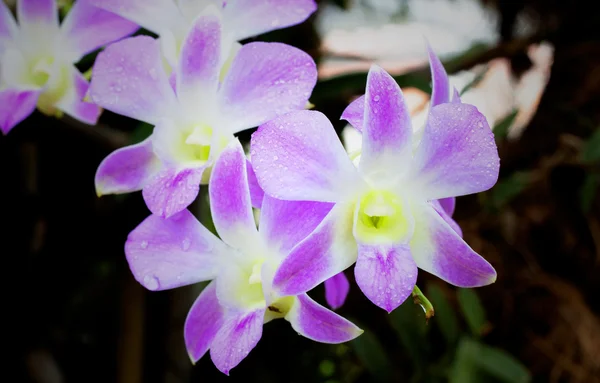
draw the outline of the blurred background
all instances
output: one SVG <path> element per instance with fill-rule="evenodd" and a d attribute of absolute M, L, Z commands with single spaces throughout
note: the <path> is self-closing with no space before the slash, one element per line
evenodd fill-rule
<path fill-rule="evenodd" d="M 496 284 L 473 290 L 456 289 L 422 271 L 417 284 L 435 306 L 435 316 L 426 321 L 422 308 L 409 300 L 390 315 L 368 302 L 353 282 L 352 269 L 345 272 L 352 281 L 350 295 L 339 313 L 356 322 L 366 332 L 354 341 L 340 345 L 321 345 L 297 335 L 284 320 L 267 324 L 261 342 L 228 378 L 216 370 L 207 355 L 193 367 L 185 351 L 182 328 L 187 312 L 203 285 L 162 292 L 147 292 L 132 278 L 122 250 L 128 233 L 149 214 L 140 194 L 97 197 L 94 190 L 94 173 L 101 160 L 114 149 L 146 138 L 152 128 L 105 111 L 97 127 L 87 127 L 65 117 L 59 120 L 35 113 L 6 136 L 0 136 L 0 187 L 2 230 L 0 249 L 6 281 L 3 296 L 4 348 L 9 356 L 0 380 L 7 382 L 61 383 L 65 382 L 172 383 L 205 382 L 321 382 L 325 383 L 414 382 L 486 383 L 491 382 L 600 382 L 600 150 L 600 15 L 593 2 L 580 0 L 341 0 L 319 2 L 319 11 L 302 25 L 261 36 L 257 40 L 286 42 L 309 52 L 318 63 L 320 80 L 311 98 L 316 110 L 326 113 L 350 147 L 354 138 L 338 118 L 348 102 L 365 91 L 366 72 L 373 61 L 393 74 L 408 96 L 415 123 L 422 123 L 428 107 L 430 84 L 424 35 L 441 58 L 464 101 L 478 106 L 493 127 L 501 158 L 499 183 L 486 193 L 458 198 L 455 216 L 467 242 L 493 264 L 499 274 Z M 209 227 L 211 223 L 204 193 L 191 208 Z M 320 286 L 310 294 L 323 304 L 323 290 Z M 92 55 L 80 63 L 82 71 L 91 67 Z M 239 135 L 247 143 L 251 131 Z"/>

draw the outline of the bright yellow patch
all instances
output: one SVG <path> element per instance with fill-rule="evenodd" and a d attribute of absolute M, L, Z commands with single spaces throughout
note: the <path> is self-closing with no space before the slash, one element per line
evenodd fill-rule
<path fill-rule="evenodd" d="M 40 96 L 37 102 L 37 108 L 43 113 L 52 116 L 60 117 L 62 114 L 55 106 L 67 93 L 72 86 L 71 80 L 68 74 L 68 67 L 62 65 L 59 69 L 58 72 L 54 73 L 52 78 L 50 77 L 52 60 L 44 60 L 36 65 L 33 75 L 37 85 L 42 86 L 49 86 Z"/>
<path fill-rule="evenodd" d="M 380 240 L 388 240 L 397 241 L 407 237 L 410 233 L 412 226 L 412 218 L 411 213 L 404 201 L 395 194 L 388 191 L 370 191 L 361 197 L 358 213 L 357 211 L 355 233 L 361 240 L 368 242 L 376 242 Z"/>
<path fill-rule="evenodd" d="M 266 323 L 274 319 L 284 318 L 289 312 L 292 308 L 297 298 L 293 296 L 286 296 L 278 299 L 270 304 L 265 312 L 264 323 Z"/>

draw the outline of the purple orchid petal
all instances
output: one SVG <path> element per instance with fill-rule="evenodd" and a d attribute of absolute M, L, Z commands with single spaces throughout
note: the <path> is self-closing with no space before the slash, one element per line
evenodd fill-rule
<path fill-rule="evenodd" d="M 0 128 L 3 133 L 6 134 L 15 126 L 29 116 L 35 110 L 37 101 L 41 91 L 34 90 L 28 91 L 23 91 L 7 89 L 7 90 L 0 91 Z"/>
<path fill-rule="evenodd" d="M 221 238 L 225 243 L 247 246 L 249 243 L 241 243 L 240 238 L 252 237 L 257 236 L 256 226 L 253 214 L 248 183 L 245 154 L 239 141 L 235 139 L 230 142 L 217 159 L 213 168 L 209 185 L 209 192 L 212 216 L 215 227 Z"/>
<path fill-rule="evenodd" d="M 350 103 L 346 108 L 342 114 L 341 119 L 345 120 L 349 123 L 356 129 L 361 133 L 363 128 L 364 123 L 365 103 L 365 95 L 359 97 Z"/>
<path fill-rule="evenodd" d="M 149 216 L 129 234 L 125 247 L 125 253 L 131 270 L 136 280 L 149 290 L 165 290 L 187 285 L 215 278 L 217 274 L 217 266 L 221 255 L 226 252 L 226 246 L 200 223 L 189 211 L 185 210 L 169 219 L 164 219 L 155 215 Z"/>
<path fill-rule="evenodd" d="M 218 301 L 216 294 L 216 282 L 211 282 L 203 290 L 192 306 L 187 316 L 184 326 L 184 338 L 188 354 L 193 363 L 198 362 L 209 349 L 213 340 L 220 329 L 224 322 L 224 312 Z"/>
<path fill-rule="evenodd" d="M 296 299 L 290 311 L 285 317 L 291 324 L 294 330 L 300 334 L 312 340 L 324 343 L 336 344 L 349 341 L 361 335 L 363 331 L 351 322 L 344 318 L 320 305 L 313 300 L 306 294 L 300 294 Z"/>
<path fill-rule="evenodd" d="M 225 374 L 229 376 L 229 371 L 240 363 L 256 345 L 262 336 L 262 331 L 265 308 L 261 308 L 250 312 L 232 313 L 228 314 L 223 325 L 217 333 L 213 340 L 210 351 L 211 358 L 216 367 Z"/>
<path fill-rule="evenodd" d="M 193 103 L 190 107 L 195 107 L 204 102 L 203 98 L 207 95 L 213 96 L 217 89 L 220 70 L 221 26 L 220 16 L 215 7 L 210 7 L 207 12 L 203 13 L 195 20 L 182 45 L 179 63 L 179 67 L 176 78 L 177 83 L 176 87 L 179 100 Z"/>
<path fill-rule="evenodd" d="M 440 200 L 435 200 L 430 202 L 433 207 L 447 224 L 462 238 L 463 236 L 462 230 L 458 224 L 451 216 L 448 212 L 443 206 L 441 202 L 448 199 L 444 199 Z"/>
<path fill-rule="evenodd" d="M 414 178 L 421 188 L 423 197 L 427 199 L 437 199 L 458 196 L 480 192 L 491 188 L 497 181 L 499 169 L 499 157 L 493 134 L 485 118 L 474 106 L 466 104 L 449 103 L 439 105 L 431 109 L 420 144 L 415 153 L 413 166 Z"/>
<path fill-rule="evenodd" d="M 256 42 L 243 45 L 235 57 L 228 72 L 223 81 L 219 94 L 222 114 L 227 117 L 234 132 L 257 126 L 278 116 L 291 111 L 304 109 L 317 79 L 316 65 L 311 57 L 303 51 L 285 44 Z"/>
<path fill-rule="evenodd" d="M 312 232 L 322 221 L 332 209 L 333 204 L 320 202 L 294 201 L 285 201 L 279 200 L 266 196 L 263 202 L 260 219 L 260 233 L 269 245 L 274 249 L 278 249 L 280 254 L 287 255 L 289 251 Z"/>
<path fill-rule="evenodd" d="M 2 50 L 3 40 L 9 40 L 15 37 L 18 32 L 18 27 L 13 16 L 8 7 L 4 2 L 0 1 L 0 51 Z"/>
<path fill-rule="evenodd" d="M 162 29 L 167 29 L 176 25 L 184 21 L 174 0 L 87 0 L 90 4 L 109 11 L 134 22 L 138 24 L 146 29 L 155 33 L 160 33 Z"/>
<path fill-rule="evenodd" d="M 261 186 L 266 193 L 276 198 L 287 200 L 303 200 L 325 202 L 337 202 L 351 199 L 353 193 L 361 188 L 364 182 L 346 153 L 329 120 L 320 112 L 306 110 L 288 113 L 261 126 L 252 136 L 251 154 L 256 175 Z"/>
<path fill-rule="evenodd" d="M 372 175 L 377 174 L 377 177 L 394 176 L 398 174 L 398 165 L 409 161 L 412 155 L 412 129 L 410 113 L 400 88 L 394 79 L 385 70 L 373 64 L 368 74 L 365 97 L 364 124 L 362 132 L 363 142 L 359 167 L 362 172 Z"/>
<path fill-rule="evenodd" d="M 137 144 L 121 148 L 113 152 L 104 159 L 99 166 L 96 173 L 95 180 L 96 191 L 98 195 L 127 193 L 142 190 L 159 170 L 162 165 L 152 150 L 152 137 L 148 137 L 147 139 Z"/>
<path fill-rule="evenodd" d="M 57 30 L 59 25 L 58 8 L 55 0 L 19 0 L 17 3 L 17 18 L 19 22 L 19 27 L 23 30 L 38 30 L 42 28 L 46 29 L 46 33 L 51 33 L 52 30 Z"/>
<path fill-rule="evenodd" d="M 263 190 L 260 186 L 257 179 L 250 161 L 247 161 L 246 164 L 248 183 L 250 192 L 251 201 L 252 203 L 252 207 L 259 209 L 261 208 L 263 201 L 265 195 Z"/>
<path fill-rule="evenodd" d="M 429 59 L 432 81 L 431 107 L 441 104 L 450 102 L 450 86 L 447 74 L 441 62 L 428 43 L 427 47 Z"/>
<path fill-rule="evenodd" d="M 142 193 L 147 206 L 152 213 L 164 218 L 168 218 L 188 207 L 195 199 L 198 193 L 203 172 L 205 168 L 205 166 L 190 168 L 179 168 L 167 167 L 162 169 L 151 178 L 148 184 L 144 186 Z"/>
<path fill-rule="evenodd" d="M 235 32 L 235 40 L 241 40 L 267 32 L 278 29 L 287 27 L 301 23 L 309 17 L 317 8 L 316 3 L 312 0 L 246 0 L 244 1 L 227 1 L 224 10 L 227 26 Z"/>
<path fill-rule="evenodd" d="M 443 210 L 445 211 L 447 215 L 452 216 L 455 210 L 456 198 L 454 197 L 451 197 L 447 198 L 439 199 L 438 202 Z"/>
<path fill-rule="evenodd" d="M 325 292 L 325 297 L 328 304 L 333 310 L 340 308 L 344 303 L 349 292 L 350 284 L 344 273 L 345 272 L 341 272 L 328 279 L 324 282 Z"/>
<path fill-rule="evenodd" d="M 460 92 L 455 88 L 454 87 L 453 97 L 451 102 L 454 103 L 461 103 Z"/>
<path fill-rule="evenodd" d="M 411 294 L 416 283 L 418 270 L 416 264 L 411 255 L 411 251 L 408 245 L 400 244 L 396 245 L 374 244 L 358 243 L 358 256 L 354 270 L 356 283 L 368 299 L 389 313 L 405 301 Z"/>
<path fill-rule="evenodd" d="M 435 209 L 430 206 L 425 205 L 414 212 L 415 218 L 415 231 L 410 243 L 411 251 L 418 267 L 454 285 L 461 287 L 477 287 L 486 285 L 494 282 L 496 278 L 496 273 L 493 267 L 482 257 L 470 248 L 465 242 L 441 216 Z"/>
<path fill-rule="evenodd" d="M 71 85 L 68 89 L 65 95 L 56 102 L 55 106 L 72 117 L 80 121 L 90 125 L 95 125 L 101 113 L 101 109 L 95 104 L 83 101 L 89 88 L 89 83 L 81 73 L 74 66 L 70 66 L 66 74 Z"/>
<path fill-rule="evenodd" d="M 61 32 L 66 40 L 65 42 L 74 58 L 73 61 L 76 62 L 86 54 L 91 52 L 107 44 L 121 39 L 133 33 L 138 29 L 138 25 L 115 14 L 89 4 L 89 1 L 76 1 L 67 15 L 61 26 Z"/>
<path fill-rule="evenodd" d="M 337 204 L 330 212 L 316 229 L 305 239 L 296 246 L 292 250 L 282 263 L 274 276 L 273 283 L 274 288 L 282 295 L 296 295 L 308 291 L 352 265 L 356 259 L 357 252 L 356 243 L 352 235 L 353 215 L 353 207 L 345 204 Z"/>
<path fill-rule="evenodd" d="M 93 102 L 104 108 L 120 114 L 156 125 L 161 118 L 170 113 L 175 101 L 175 96 L 163 67 L 163 63 L 159 43 L 156 39 L 146 36 L 135 36 L 110 45 L 102 52 L 98 56 L 95 62 L 89 94 Z"/>

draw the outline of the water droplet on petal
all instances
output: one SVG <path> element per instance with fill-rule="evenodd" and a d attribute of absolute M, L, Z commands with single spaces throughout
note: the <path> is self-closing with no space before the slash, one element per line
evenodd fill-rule
<path fill-rule="evenodd" d="M 146 275 L 143 280 L 143 284 L 147 289 L 151 290 L 155 290 L 159 288 L 160 287 L 160 283 L 157 277 L 153 275 Z"/>
<path fill-rule="evenodd" d="M 148 242 L 144 240 L 144 242 L 143 240 L 140 244 L 140 246 L 142 249 L 146 249 L 148 246 Z"/>
<path fill-rule="evenodd" d="M 182 249 L 185 251 L 189 250 L 190 246 L 191 246 L 191 242 L 189 238 L 185 238 L 182 243 Z"/>

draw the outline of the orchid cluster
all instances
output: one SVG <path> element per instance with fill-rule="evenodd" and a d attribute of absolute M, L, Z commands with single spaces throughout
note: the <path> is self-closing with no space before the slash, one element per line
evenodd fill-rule
<path fill-rule="evenodd" d="M 451 91 L 445 69 L 430 48 L 429 53 L 433 84 L 432 101 L 425 126 L 414 127 L 400 87 L 386 71 L 374 65 L 368 73 L 365 95 L 352 102 L 341 116 L 363 135 L 360 152 L 347 153 L 330 122 L 322 113 L 305 109 L 317 78 L 316 63 L 303 51 L 281 43 L 252 42 L 242 45 L 238 41 L 269 31 L 301 23 L 317 9 L 314 0 L 78 0 L 59 29 L 55 0 L 19 0 L 18 5 L 19 27 L 1 4 L 0 51 L 2 65 L 0 118 L 5 133 L 36 107 L 49 114 L 61 110 L 85 122 L 95 123 L 101 108 L 154 125 L 153 133 L 141 143 L 115 150 L 99 166 L 95 180 L 98 195 L 140 191 L 152 214 L 130 233 L 124 251 L 134 277 L 148 290 L 164 290 L 210 280 L 194 303 L 184 324 L 184 339 L 193 363 L 208 352 L 217 368 L 226 374 L 244 359 L 261 338 L 263 324 L 283 317 L 297 333 L 318 342 L 335 343 L 350 341 L 363 332 L 357 326 L 311 299 L 306 293 L 324 282 L 327 303 L 334 310 L 343 304 L 350 287 L 343 271 L 354 265 L 355 280 L 362 293 L 375 304 L 389 313 L 403 303 L 415 288 L 419 268 L 459 287 L 480 287 L 496 281 L 495 269 L 463 241 L 461 230 L 452 217 L 456 197 L 483 191 L 493 186 L 498 178 L 499 160 L 493 136 L 484 116 L 473 106 L 462 103 L 456 91 Z M 198 196 L 200 186 L 208 188 L 211 214 L 218 237 L 202 225 L 187 208 Z M 119 38 L 97 55 L 89 85 L 72 64 L 88 52 Z M 248 155 L 235 134 L 258 126 Z M 125 38 L 139 25 L 157 34 L 158 38 L 142 35 Z"/>

